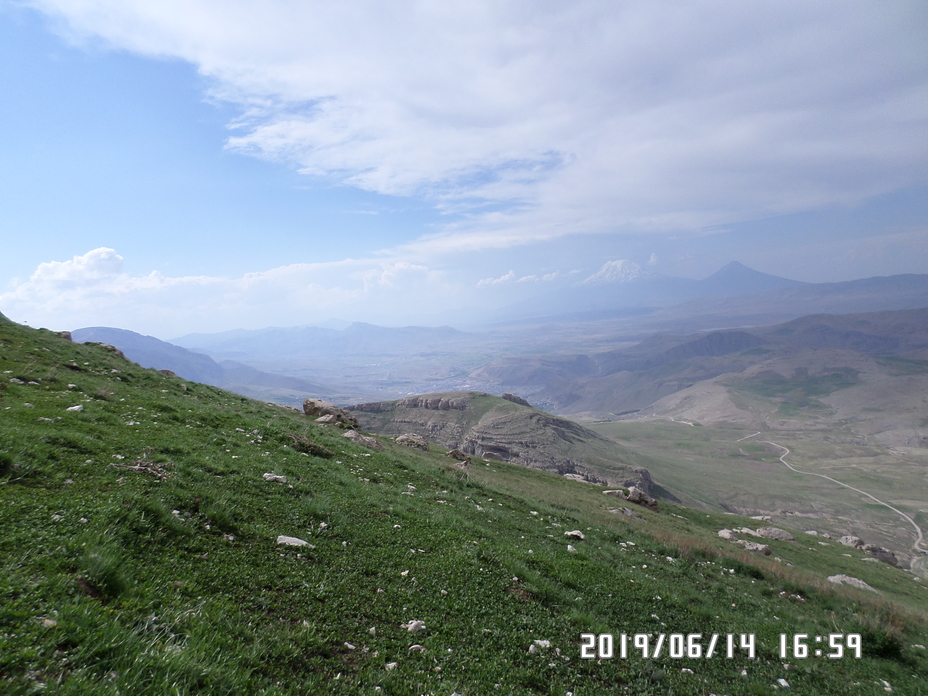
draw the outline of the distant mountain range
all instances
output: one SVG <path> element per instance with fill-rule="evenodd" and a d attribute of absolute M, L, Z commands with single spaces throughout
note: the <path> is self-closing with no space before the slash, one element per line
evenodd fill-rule
<path fill-rule="evenodd" d="M 554 412 L 597 418 L 610 418 L 644 409 L 668 397 L 722 375 L 753 374 L 762 364 L 775 371 L 780 363 L 810 375 L 840 373 L 845 370 L 876 375 L 870 382 L 885 390 L 890 376 L 920 375 L 928 369 L 928 308 L 842 315 L 810 315 L 781 324 L 747 329 L 729 329 L 682 336 L 658 334 L 627 348 L 588 354 L 504 357 L 477 370 L 473 378 L 496 383 L 497 389 L 515 392 Z M 900 398 L 914 384 L 914 378 L 897 382 L 892 390 Z"/>
<path fill-rule="evenodd" d="M 584 317 L 589 319 L 627 314 L 630 309 L 647 310 L 651 311 L 702 298 L 724 298 L 804 287 L 808 284 L 756 271 L 736 261 L 731 262 L 705 279 L 699 280 L 654 274 L 627 260 L 608 261 L 598 272 L 576 285 L 518 303 L 498 311 L 498 320 L 549 317 Z"/>
<path fill-rule="evenodd" d="M 329 397 L 338 391 L 331 387 L 292 377 L 264 372 L 243 364 L 227 360 L 217 362 L 210 357 L 164 341 L 128 330 L 106 327 L 90 327 L 71 331 L 73 341 L 81 343 L 95 342 L 112 345 L 122 351 L 126 357 L 144 367 L 170 371 L 187 380 L 204 383 L 255 398 L 278 401 L 282 403 L 300 403 L 308 396 Z"/>
<path fill-rule="evenodd" d="M 356 321 L 343 329 L 324 328 L 313 326 L 291 327 L 272 327 L 256 330 L 236 330 L 213 334 L 191 334 L 172 339 L 171 343 L 193 350 L 207 352 L 215 357 L 265 359 L 286 359 L 291 356 L 332 355 L 376 355 L 443 347 L 465 338 L 467 334 L 451 327 L 412 327 L 389 328 Z"/>

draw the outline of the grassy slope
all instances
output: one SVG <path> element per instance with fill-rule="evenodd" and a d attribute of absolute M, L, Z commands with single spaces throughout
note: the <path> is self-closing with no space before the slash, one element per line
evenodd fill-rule
<path fill-rule="evenodd" d="M 549 474 L 496 463 L 472 463 L 469 480 L 461 480 L 440 455 L 396 447 L 373 453 L 305 419 L 302 414 L 140 368 L 99 346 L 70 344 L 54 334 L 0 321 L 0 692 L 17 694 L 283 694 L 316 693 L 470 694 L 769 693 L 778 678 L 787 678 L 794 694 L 883 694 L 882 678 L 899 694 L 918 694 L 928 669 L 927 638 L 925 590 L 896 569 L 843 556 L 844 547 L 819 547 L 814 540 L 771 542 L 775 554 L 797 567 L 741 553 L 715 536 L 715 529 L 749 521 L 666 505 L 660 515 L 641 509 L 642 522 L 610 514 L 599 490 Z M 760 659 L 645 660 L 579 660 L 579 633 L 589 632 L 756 632 Z M 775 655 L 778 633 L 862 632 L 864 659 L 781 660 Z M 882 598 L 822 582 L 836 571 L 860 577 L 883 592 Z M 288 433 L 297 433 L 333 454 L 328 458 L 299 453 Z M 280 533 L 309 540 L 316 548 L 277 546 Z M 568 553 L 564 530 L 583 529 L 576 553 Z M 110 466 L 140 463 L 169 478 Z M 400 623 L 423 620 L 426 630 L 409 634 Z M 528 653 L 534 639 L 550 640 L 552 649 Z M 288 476 L 287 484 L 263 481 L 265 471 Z"/>

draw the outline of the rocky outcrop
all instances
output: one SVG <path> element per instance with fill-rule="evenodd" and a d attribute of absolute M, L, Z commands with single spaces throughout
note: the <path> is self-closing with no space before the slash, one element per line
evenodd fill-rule
<path fill-rule="evenodd" d="M 629 488 L 629 492 L 627 498 L 628 501 L 642 506 L 657 512 L 659 511 L 659 507 L 657 501 L 640 488 L 633 486 Z"/>
<path fill-rule="evenodd" d="M 864 543 L 862 539 L 858 537 L 850 535 L 846 535 L 839 538 L 837 543 L 854 548 L 860 548 Z"/>
<path fill-rule="evenodd" d="M 418 449 L 425 451 L 429 451 L 429 444 L 427 440 L 421 436 L 413 433 L 406 433 L 399 436 L 395 440 L 397 444 Z"/>
<path fill-rule="evenodd" d="M 336 421 L 352 428 L 360 428 L 357 418 L 344 409 L 330 402 L 321 399 L 311 398 L 307 398 L 303 404 L 303 411 L 307 416 L 314 417 L 334 416 Z"/>
<path fill-rule="evenodd" d="M 769 539 L 787 541 L 793 541 L 794 537 L 789 533 L 784 530 L 774 527 L 761 527 L 756 530 L 757 536 Z"/>
<path fill-rule="evenodd" d="M 438 397 L 418 396 L 400 400 L 396 405 L 401 408 L 420 408 L 430 410 L 465 410 L 467 406 L 467 401 L 463 399 L 454 399 Z"/>
<path fill-rule="evenodd" d="M 874 592 L 878 592 L 877 590 L 862 580 L 843 574 L 836 575 L 827 577 L 827 580 L 836 584 L 847 584 L 854 587 Z"/>
<path fill-rule="evenodd" d="M 736 542 L 743 546 L 746 551 L 763 554 L 764 555 L 770 555 L 771 551 L 768 545 L 745 540 L 741 540 Z"/>
<path fill-rule="evenodd" d="M 625 487 L 636 486 L 650 496 L 652 481 L 646 469 L 630 465 L 639 455 L 575 422 L 549 414 L 514 400 L 504 399 L 480 392 L 455 392 L 407 397 L 398 401 L 361 404 L 346 408 L 359 419 L 362 429 L 375 433 L 397 436 L 415 434 L 449 449 L 459 450 L 463 455 L 516 464 L 581 478 L 588 483 Z"/>
<path fill-rule="evenodd" d="M 348 438 L 354 442 L 367 447 L 378 450 L 383 450 L 384 448 L 382 444 L 373 437 L 365 436 L 353 429 L 350 429 L 344 433 L 344 437 Z"/>
<path fill-rule="evenodd" d="M 509 393 L 503 393 L 500 397 L 504 399 L 524 406 L 531 407 L 531 405 L 528 401 L 523 398 L 513 394 Z"/>

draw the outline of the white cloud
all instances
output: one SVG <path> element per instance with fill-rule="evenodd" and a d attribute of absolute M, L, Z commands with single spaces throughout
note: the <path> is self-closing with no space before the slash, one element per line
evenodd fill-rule
<path fill-rule="evenodd" d="M 487 287 L 491 287 L 493 286 L 516 281 L 517 277 L 513 269 L 498 278 L 485 278 L 478 281 L 477 286 L 478 288 Z"/>
<path fill-rule="evenodd" d="M 32 4 L 59 20 L 72 36 L 101 38 L 112 46 L 152 56 L 183 58 L 213 80 L 212 97 L 238 104 L 243 111 L 227 146 L 262 157 L 294 162 L 306 173 L 382 193 L 425 196 L 446 210 L 466 213 L 463 220 L 408 247 L 419 254 L 449 254 L 464 250 L 499 248 L 571 234 L 697 228 L 832 205 L 851 204 L 878 193 L 928 183 L 928 53 L 924 50 L 928 17 L 923 2 L 869 3 L 700 0 L 685 4 L 647 0 L 556 3 L 536 0 L 324 1 L 164 0 L 33 0 Z M 494 213 L 474 204 L 495 202 Z"/>
<path fill-rule="evenodd" d="M 414 315 L 436 311 L 447 301 L 448 285 L 442 273 L 405 261 L 374 259 L 350 259 L 333 263 L 295 264 L 235 277 L 167 277 L 155 270 L 145 275 L 131 275 L 123 270 L 123 258 L 112 249 L 98 248 L 67 261 L 42 262 L 29 280 L 0 295 L 0 307 L 9 318 L 55 329 L 72 329 L 84 326 L 109 325 L 158 334 L 166 338 L 194 331 L 216 331 L 241 326 L 257 328 L 273 324 L 296 325 L 341 315 L 385 323 L 414 321 Z"/>

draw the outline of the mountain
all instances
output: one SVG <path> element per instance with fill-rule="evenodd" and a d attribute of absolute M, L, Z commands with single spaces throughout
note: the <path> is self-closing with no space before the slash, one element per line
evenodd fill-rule
<path fill-rule="evenodd" d="M 904 274 L 831 283 L 818 283 L 735 296 L 723 299 L 706 297 L 657 310 L 647 317 L 648 324 L 656 330 L 664 328 L 677 332 L 715 327 L 730 327 L 772 324 L 811 314 L 843 314 L 914 309 L 928 306 L 928 274 Z"/>
<path fill-rule="evenodd" d="M 328 396 L 337 393 L 336 389 L 301 379 L 264 372 L 233 361 L 218 363 L 208 356 L 152 337 L 121 329 L 106 327 L 89 327 L 72 331 L 73 341 L 80 343 L 97 342 L 114 346 L 123 352 L 127 358 L 144 367 L 171 371 L 185 379 L 224 388 L 244 395 L 287 403 L 300 404 L 309 396 Z"/>
<path fill-rule="evenodd" d="M 736 261 L 732 261 L 728 264 L 713 274 L 699 282 L 698 294 L 704 296 L 712 296 L 727 297 L 801 287 L 809 284 L 756 271 Z"/>
<path fill-rule="evenodd" d="M 467 454 L 494 460 L 509 462 L 564 474 L 577 475 L 614 486 L 636 485 L 650 493 L 651 477 L 642 466 L 647 461 L 623 447 L 574 422 L 557 417 L 523 403 L 478 392 L 454 392 L 416 396 L 395 401 L 360 404 L 348 407 L 366 430 L 389 435 L 417 434 L 451 449 L 458 449 Z"/>
<path fill-rule="evenodd" d="M 722 693 L 736 695 L 776 693 L 773 684 L 797 694 L 922 693 L 928 662 L 928 601 L 924 585 L 906 571 L 816 533 L 818 519 L 784 520 L 793 540 L 761 538 L 769 557 L 721 537 L 719 529 L 757 528 L 767 522 L 662 502 L 658 512 L 603 494 L 601 487 L 503 462 L 474 459 L 466 473 L 452 467 L 437 444 L 427 453 L 379 437 L 383 451 L 362 446 L 294 411 L 146 369 L 99 345 L 71 343 L 60 335 L 0 320 L 0 692 L 156 696 L 164 694 L 507 694 Z M 646 659 L 631 643 L 650 635 Z M 826 651 L 803 659 L 804 647 Z M 628 637 L 628 656 L 619 656 L 624 635 Z M 732 656 L 722 653 L 731 635 Z"/>
<path fill-rule="evenodd" d="M 713 331 L 692 335 L 657 334 L 633 346 L 586 355 L 555 355 L 503 357 L 479 368 L 473 374 L 475 379 L 495 383 L 497 388 L 530 396 L 535 402 L 559 413 L 601 418 L 639 410 L 660 399 L 726 373 L 739 373 L 770 360 L 785 358 L 795 361 L 798 354 L 814 361 L 816 350 L 831 349 L 873 356 L 895 356 L 918 360 L 928 355 L 928 308 L 843 315 L 810 315 L 781 324 L 753 328 Z"/>
<path fill-rule="evenodd" d="M 269 359 L 275 360 L 324 355 L 370 355 L 395 354 L 439 348 L 467 338 L 467 334 L 451 327 L 424 327 L 412 326 L 392 328 L 360 322 L 355 322 L 341 330 L 316 327 L 273 327 L 257 330 L 238 330 L 214 334 L 191 334 L 171 340 L 174 344 L 208 353 L 214 357 Z"/>
<path fill-rule="evenodd" d="M 637 314 L 644 314 L 700 298 L 728 297 L 802 287 L 805 283 L 759 272 L 733 261 L 705 279 L 699 280 L 654 274 L 627 260 L 608 261 L 596 273 L 579 283 L 524 301 L 498 311 L 496 321 L 533 319 L 589 320 L 626 316 L 632 311 Z"/>

